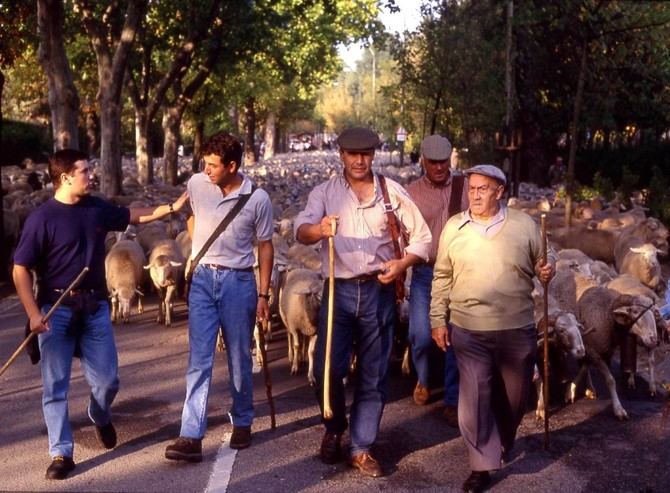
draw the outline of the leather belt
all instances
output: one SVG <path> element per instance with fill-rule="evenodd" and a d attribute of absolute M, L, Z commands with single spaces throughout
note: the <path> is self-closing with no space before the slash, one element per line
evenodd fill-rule
<path fill-rule="evenodd" d="M 216 270 L 225 271 L 230 271 L 249 272 L 253 272 L 253 267 L 241 268 L 235 268 L 221 265 L 217 264 L 201 264 L 208 268 Z"/>
<path fill-rule="evenodd" d="M 337 281 L 348 282 L 363 282 L 376 281 L 378 280 L 377 276 L 382 272 L 378 270 L 369 273 L 350 278 L 336 278 Z"/>

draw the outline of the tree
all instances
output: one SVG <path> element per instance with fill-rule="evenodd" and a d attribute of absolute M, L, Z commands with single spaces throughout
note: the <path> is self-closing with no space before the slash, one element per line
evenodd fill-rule
<path fill-rule="evenodd" d="M 100 163 L 102 171 L 101 182 L 101 192 L 109 196 L 121 193 L 122 174 L 121 163 L 121 97 L 128 59 L 136 34 L 147 4 L 147 0 L 128 0 L 125 13 L 121 13 L 122 2 L 114 1 L 102 9 L 88 0 L 75 0 L 75 8 L 80 14 L 96 56 L 98 72 L 98 105 L 100 109 L 101 139 L 101 150 Z"/>
<path fill-rule="evenodd" d="M 79 98 L 73 79 L 65 49 L 63 34 L 64 16 L 63 0 L 37 0 L 38 27 L 40 39 L 39 59 L 48 80 L 49 94 L 49 104 L 51 111 L 51 121 L 54 149 L 72 148 L 79 149 L 78 119 L 79 105 Z"/>
<path fill-rule="evenodd" d="M 192 0 L 186 0 L 182 2 L 162 3 L 153 3 L 139 33 L 137 55 L 131 63 L 128 79 L 128 87 L 135 110 L 136 155 L 139 181 L 144 184 L 153 182 L 153 169 L 149 131 L 149 127 L 164 102 L 169 90 L 173 87 L 177 78 L 183 78 L 190 68 L 198 53 L 207 49 L 206 39 L 221 37 L 223 19 L 222 0 L 214 0 L 207 2 Z M 170 148 L 177 145 L 173 136 L 175 130 L 170 130 L 168 137 L 170 141 Z M 214 63 L 217 59 L 213 58 L 210 63 Z"/>

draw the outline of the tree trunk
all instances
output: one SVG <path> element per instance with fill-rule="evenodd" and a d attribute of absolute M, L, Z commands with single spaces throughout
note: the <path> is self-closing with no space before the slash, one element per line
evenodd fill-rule
<path fill-rule="evenodd" d="M 275 154 L 276 150 L 276 116 L 274 112 L 269 112 L 266 119 L 265 136 L 265 146 L 263 158 L 266 159 L 272 158 Z"/>
<path fill-rule="evenodd" d="M 570 143 L 566 183 L 567 186 L 565 216 L 565 223 L 568 228 L 571 224 L 572 202 L 572 195 L 574 192 L 574 176 L 575 160 L 578 142 L 578 129 L 582 106 L 587 67 L 588 41 L 583 41 L 578 80 L 573 109 L 573 116 L 570 128 Z"/>
<path fill-rule="evenodd" d="M 51 114 L 54 150 L 69 148 L 79 149 L 78 121 L 79 99 L 73 80 L 63 41 L 63 29 L 64 13 L 63 0 L 38 0 L 37 4 L 38 16 L 38 28 L 40 40 L 38 56 L 48 81 L 48 97 Z"/>
<path fill-rule="evenodd" d="M 436 93 L 435 101 L 432 113 L 430 132 L 430 135 L 434 135 L 436 131 L 437 125 L 437 117 L 439 109 L 441 102 L 441 90 Z"/>
<path fill-rule="evenodd" d="M 236 136 L 239 136 L 240 129 L 239 128 L 239 110 L 237 105 L 233 105 L 230 109 L 229 114 L 231 126 L 231 133 Z"/>
<path fill-rule="evenodd" d="M 182 112 L 174 105 L 164 109 L 162 123 L 164 134 L 163 169 L 163 179 L 166 184 L 177 185 L 178 167 L 178 157 L 177 148 L 179 144 L 180 136 L 179 137 Z"/>
<path fill-rule="evenodd" d="M 100 87 L 99 106 L 101 110 L 101 144 L 100 161 L 101 171 L 101 192 L 108 197 L 121 194 L 122 190 L 121 133 L 121 106 L 119 101 L 113 97 L 111 88 L 108 80 L 100 79 Z"/>
<path fill-rule="evenodd" d="M 0 280 L 6 280 L 8 276 L 8 263 L 9 263 L 4 231 L 4 215 L 3 208 L 0 206 L 0 259 L 6 259 L 1 261 L 0 262 Z M 5 77 L 0 69 L 0 148 L 2 148 L 2 129 L 3 125 L 2 102 L 2 98 L 4 87 Z M 2 167 L 0 163 L 0 184 L 2 181 Z M 0 200 L 2 197 L 1 186 L 0 188 Z"/>
<path fill-rule="evenodd" d="M 147 185 L 153 182 L 153 159 L 149 136 L 149 119 L 146 108 L 139 108 L 135 107 L 135 126 L 136 160 L 138 180 L 142 185 Z"/>
<path fill-rule="evenodd" d="M 256 118 L 254 104 L 254 98 L 250 96 L 246 101 L 244 110 L 245 116 L 245 121 L 246 133 L 244 151 L 244 157 L 243 161 L 245 166 L 251 166 L 256 164 L 255 139 L 255 132 Z"/>
<path fill-rule="evenodd" d="M 96 56 L 99 83 L 98 98 L 100 111 L 101 137 L 100 165 L 102 170 L 101 185 L 101 192 L 107 196 L 118 195 L 122 190 L 121 147 L 121 99 L 127 63 L 137 30 L 143 17 L 147 4 L 147 0 L 128 0 L 124 21 L 119 31 L 121 35 L 117 40 L 109 34 L 110 25 L 106 23 L 111 21 L 105 16 L 101 17 L 92 10 L 92 4 L 84 0 L 73 0 L 79 11 Z"/>
<path fill-rule="evenodd" d="M 194 144 L 192 160 L 192 171 L 195 173 L 200 171 L 199 166 L 200 166 L 201 152 L 202 146 L 204 143 L 204 132 L 205 122 L 199 117 L 195 125 L 194 134 Z"/>
<path fill-rule="evenodd" d="M 87 153 L 91 156 L 99 156 L 99 147 L 100 143 L 99 136 L 99 119 L 93 106 L 87 103 L 84 108 L 85 122 L 85 128 L 87 143 Z"/>

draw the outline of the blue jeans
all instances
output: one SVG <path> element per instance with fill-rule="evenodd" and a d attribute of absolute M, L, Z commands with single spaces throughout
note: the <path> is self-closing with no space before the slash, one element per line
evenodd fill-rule
<path fill-rule="evenodd" d="M 223 327 L 223 336 L 226 347 L 230 389 L 233 401 L 230 417 L 233 426 L 250 426 L 254 417 L 251 348 L 252 335 L 256 317 L 257 295 L 256 284 L 253 272 L 225 270 L 217 270 L 199 265 L 195 269 L 189 294 L 189 359 L 186 377 L 186 395 L 182 416 L 180 436 L 199 439 L 204 436 L 207 424 L 207 406 L 218 327 Z"/>
<path fill-rule="evenodd" d="M 351 454 L 368 451 L 376 439 L 387 394 L 386 388 L 388 364 L 396 315 L 395 304 L 395 284 L 383 285 L 376 280 L 364 281 L 337 280 L 335 290 L 332 343 L 330 394 L 333 418 L 323 422 L 328 432 L 342 434 L 347 428 L 344 379 L 347 375 L 352 351 L 357 355 L 357 366 L 356 387 L 350 411 L 351 431 Z M 315 374 L 317 381 L 317 396 L 323 412 L 323 383 L 327 324 L 328 282 L 325 282 L 320 314 L 315 361 Z"/>
<path fill-rule="evenodd" d="M 418 380 L 421 385 L 428 388 L 429 378 L 429 357 L 431 348 L 433 344 L 429 314 L 430 308 L 433 271 L 433 266 L 426 264 L 415 264 L 412 268 L 412 275 L 410 288 L 409 339 L 412 351 L 412 359 L 418 376 Z M 444 404 L 450 406 L 457 406 L 459 389 L 459 374 L 454 350 L 449 346 L 445 355 L 445 368 L 444 383 L 445 387 Z"/>
<path fill-rule="evenodd" d="M 97 311 L 93 314 L 84 316 L 83 329 L 80 334 L 74 334 L 70 324 L 72 312 L 69 308 L 62 306 L 56 309 L 49 321 L 49 330 L 38 337 L 41 354 L 41 369 L 43 384 L 42 406 L 49 437 L 49 452 L 52 457 L 61 456 L 73 457 L 74 444 L 69 419 L 67 398 L 70 380 L 73 355 L 78 340 L 81 351 L 80 365 L 91 390 L 87 414 L 96 426 L 104 426 L 111 421 L 111 405 L 118 391 L 119 386 L 117 353 L 110 319 L 109 306 L 106 301 L 99 301 Z M 42 307 L 43 314 L 47 312 L 52 305 L 46 305 Z"/>

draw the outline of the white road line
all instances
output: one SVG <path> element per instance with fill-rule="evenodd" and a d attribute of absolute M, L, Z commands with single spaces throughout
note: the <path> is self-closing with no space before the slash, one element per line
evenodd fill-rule
<path fill-rule="evenodd" d="M 223 443 L 219 449 L 205 493 L 226 493 L 237 451 L 229 447 L 231 433 L 225 433 Z"/>

